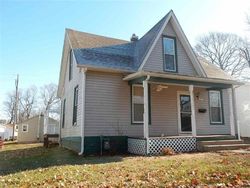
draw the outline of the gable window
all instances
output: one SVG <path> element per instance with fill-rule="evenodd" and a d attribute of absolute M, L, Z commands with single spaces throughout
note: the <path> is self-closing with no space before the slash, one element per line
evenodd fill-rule
<path fill-rule="evenodd" d="M 69 82 L 72 78 L 72 74 L 73 66 L 73 60 L 72 49 L 69 54 Z"/>
<path fill-rule="evenodd" d="M 74 89 L 74 94 L 73 109 L 73 125 L 74 127 L 77 123 L 77 114 L 78 100 L 78 84 Z"/>
<path fill-rule="evenodd" d="M 164 55 L 164 70 L 166 71 L 177 72 L 176 59 L 176 45 L 175 38 L 165 37 L 163 37 L 163 41 Z"/>
<path fill-rule="evenodd" d="M 133 85 L 132 88 L 132 123 L 143 123 L 144 104 L 143 89 L 142 85 Z"/>
<path fill-rule="evenodd" d="M 62 111 L 62 128 L 64 128 L 65 124 L 65 111 L 66 103 L 66 99 L 63 100 Z"/>
<path fill-rule="evenodd" d="M 209 100 L 210 116 L 210 120 L 211 124 L 222 124 L 223 122 L 222 104 L 221 97 L 221 91 L 215 90 L 210 90 L 209 93 Z"/>
<path fill-rule="evenodd" d="M 28 132 L 28 124 L 22 124 L 22 132 Z"/>

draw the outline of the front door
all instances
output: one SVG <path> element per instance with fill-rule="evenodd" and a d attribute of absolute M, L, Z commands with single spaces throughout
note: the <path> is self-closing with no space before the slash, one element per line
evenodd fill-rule
<path fill-rule="evenodd" d="M 191 119 L 191 106 L 190 95 L 188 94 L 180 94 L 179 97 L 179 120 L 180 128 L 179 126 L 180 132 L 181 133 L 188 133 L 192 132 Z"/>

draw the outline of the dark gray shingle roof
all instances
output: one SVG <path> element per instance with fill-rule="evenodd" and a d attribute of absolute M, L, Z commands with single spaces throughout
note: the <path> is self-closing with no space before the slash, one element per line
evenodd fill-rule
<path fill-rule="evenodd" d="M 136 70 L 134 64 L 134 52 L 135 44 L 133 43 L 126 43 L 128 44 L 114 45 L 105 47 L 95 48 L 77 49 L 73 49 L 74 54 L 78 63 L 79 64 L 93 67 L 114 69 L 128 71 L 134 71 Z"/>
<path fill-rule="evenodd" d="M 132 42 L 127 41 L 108 37 L 101 36 L 88 33 L 76 31 L 71 29 L 66 29 L 76 60 L 78 64 L 97 68 L 114 69 L 124 71 L 136 72 L 144 59 L 144 58 L 153 42 L 166 20 L 169 14 L 168 13 L 142 37 L 138 41 Z M 207 76 L 211 78 L 232 79 L 232 78 L 218 68 L 206 62 L 206 63 L 200 60 L 201 65 L 206 71 Z"/>
<path fill-rule="evenodd" d="M 125 41 L 91 34 L 67 29 L 68 34 L 72 45 L 74 54 L 76 58 L 78 64 L 95 67 L 102 68 L 109 68 L 130 71 L 137 71 L 152 43 L 156 37 L 164 22 L 168 14 L 164 17 L 151 29 L 141 38 L 138 41 L 132 42 Z"/>

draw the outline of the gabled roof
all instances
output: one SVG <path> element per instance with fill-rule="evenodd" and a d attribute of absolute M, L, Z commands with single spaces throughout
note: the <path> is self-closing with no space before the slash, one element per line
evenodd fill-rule
<path fill-rule="evenodd" d="M 81 65 L 92 66 L 99 68 L 114 69 L 116 70 L 133 71 L 143 70 L 142 69 L 146 62 L 151 52 L 162 33 L 169 21 L 172 23 L 177 35 L 186 51 L 191 61 L 199 76 L 206 77 L 206 74 L 196 57 L 185 35 L 172 10 L 167 14 L 156 24 L 142 37 L 138 41 L 132 42 L 127 41 L 108 37 L 100 36 L 88 33 L 76 31 L 71 29 L 65 29 L 70 42 L 71 48 L 78 50 L 73 50 L 74 54 L 76 57 L 77 63 Z M 124 48 L 125 51 L 131 53 L 126 56 L 120 54 L 119 49 L 117 54 L 114 49 L 118 49 Z M 104 49 L 103 47 L 108 47 Z M 100 48 L 99 50 L 96 48 Z"/>
<path fill-rule="evenodd" d="M 149 51 L 151 47 L 157 36 L 157 35 L 160 31 L 160 30 L 163 26 L 169 14 L 169 13 L 165 16 L 155 25 L 142 37 L 136 42 L 136 51 L 137 57 L 136 66 L 139 68 L 141 65 L 145 57 Z"/>
<path fill-rule="evenodd" d="M 180 25 L 173 11 L 171 10 L 161 21 L 162 23 L 160 28 L 157 33 L 154 33 L 155 36 L 149 49 L 147 52 L 147 53 L 140 65 L 139 70 L 142 70 L 144 65 L 145 65 L 148 58 L 150 54 L 154 48 L 158 40 L 161 36 L 163 32 L 164 29 L 170 21 L 177 35 L 177 36 L 182 44 L 194 67 L 199 76 L 206 77 L 206 74 L 199 62 L 189 42 Z"/>
<path fill-rule="evenodd" d="M 77 31 L 72 29 L 66 29 L 66 32 L 70 41 L 71 47 L 71 48 L 75 49 L 76 48 L 94 48 L 108 46 L 113 45 L 117 45 L 122 44 L 130 42 L 129 41 L 102 36 L 84 32 Z"/>
<path fill-rule="evenodd" d="M 196 71 L 200 77 L 221 78 L 226 79 L 230 79 L 227 74 L 208 63 L 199 62 L 180 25 L 173 11 L 172 10 L 167 14 L 156 24 L 142 37 L 137 41 L 132 42 L 124 40 L 82 32 L 70 29 L 66 29 L 65 36 L 61 66 L 58 90 L 58 96 L 63 90 L 63 85 L 65 77 L 68 56 L 70 48 L 72 49 L 78 66 L 83 66 L 89 68 L 93 68 L 103 70 L 109 70 L 123 72 L 134 72 L 141 71 L 156 43 L 162 34 L 164 29 L 169 22 L 171 22 L 172 26 L 181 42 Z"/>
<path fill-rule="evenodd" d="M 28 119 L 21 121 L 17 123 L 18 125 L 21 124 L 25 123 L 31 120 L 32 119 L 39 118 L 39 116 L 44 117 L 44 115 L 36 115 L 32 117 L 31 117 Z M 47 118 L 50 120 L 51 120 L 58 121 L 50 117 Z"/>

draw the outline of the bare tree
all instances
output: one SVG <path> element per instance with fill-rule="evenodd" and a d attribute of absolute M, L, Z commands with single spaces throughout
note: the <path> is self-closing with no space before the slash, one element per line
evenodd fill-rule
<path fill-rule="evenodd" d="M 250 42 L 245 39 L 245 40 L 242 44 L 240 49 L 241 51 L 241 55 L 244 60 L 248 63 L 248 64 L 250 68 Z"/>
<path fill-rule="evenodd" d="M 198 56 L 200 56 L 204 58 L 208 61 L 217 66 L 231 75 L 236 77 L 240 76 L 241 72 L 245 69 L 247 64 L 243 56 L 242 55 L 241 46 L 242 42 L 242 38 L 236 35 L 227 33 L 218 33 L 212 32 L 214 33 L 209 33 L 209 34 L 199 38 L 198 42 L 195 46 L 195 50 Z"/>
<path fill-rule="evenodd" d="M 59 99 L 57 97 L 57 85 L 52 83 L 51 84 L 45 85 L 42 87 L 41 87 L 40 91 L 41 99 L 43 103 L 42 111 L 47 112 L 54 109 L 51 108 L 59 102 Z"/>
<path fill-rule="evenodd" d="M 242 57 L 248 62 L 249 68 L 250 66 L 250 38 L 247 39 L 246 37 L 242 45 L 241 49 Z M 246 17 L 246 22 L 249 28 L 249 33 L 250 31 L 250 14 L 247 14 Z"/>
<path fill-rule="evenodd" d="M 14 123 L 15 113 L 15 93 L 14 91 L 9 93 L 8 93 L 5 101 L 3 102 L 4 110 L 6 114 L 9 119 L 9 123 L 12 123 L 10 124 Z"/>
<path fill-rule="evenodd" d="M 29 119 L 33 114 L 34 116 L 34 110 L 36 106 L 36 100 L 37 88 L 34 86 L 31 87 L 27 89 L 23 91 L 25 92 L 20 92 L 20 98 L 19 96 L 20 106 L 20 111 L 19 109 L 20 119 L 22 120 Z"/>

